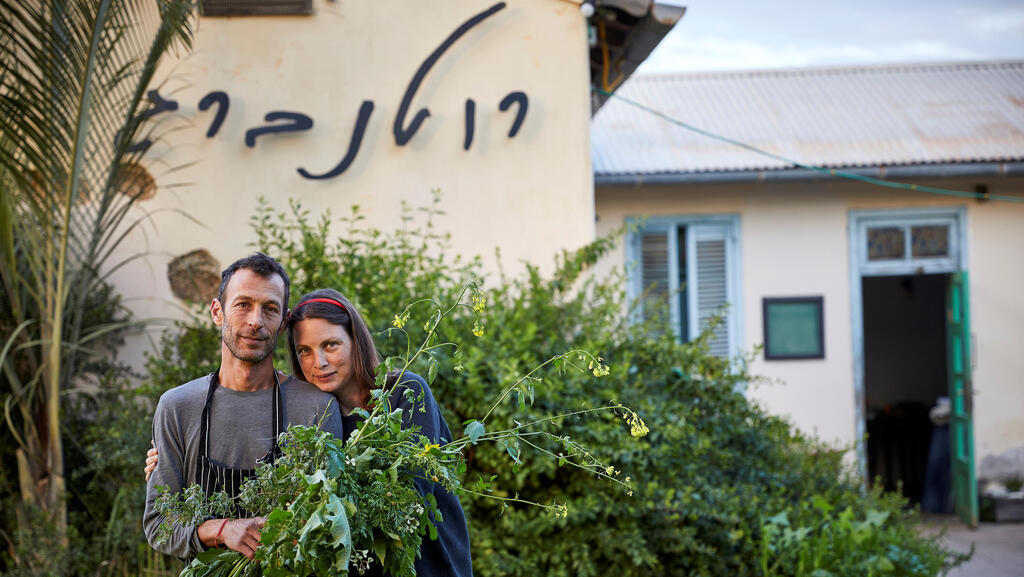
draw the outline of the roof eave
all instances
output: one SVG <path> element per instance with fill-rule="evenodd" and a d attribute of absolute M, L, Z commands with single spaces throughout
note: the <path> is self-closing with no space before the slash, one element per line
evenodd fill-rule
<path fill-rule="evenodd" d="M 600 47 L 600 39 L 591 56 L 591 82 L 593 93 L 591 115 L 596 114 L 608 97 L 605 91 L 613 93 L 642 64 L 685 13 L 686 7 L 652 1 L 596 0 L 597 7 L 605 9 L 596 12 L 590 19 L 590 26 L 596 26 L 604 18 L 606 25 L 610 24 L 609 17 L 620 11 L 627 13 L 632 11 L 637 13 L 628 14 L 637 19 L 635 23 L 624 27 L 628 29 L 623 44 L 616 46 L 608 46 L 607 56 L 612 62 L 604 63 Z M 614 69 L 614 80 L 611 86 L 605 86 L 602 72 L 602 64 Z M 637 12 L 638 8 L 645 4 L 645 11 Z"/>
<path fill-rule="evenodd" d="M 743 183 L 773 181 L 796 181 L 833 180 L 837 178 L 812 170 L 795 168 L 770 170 L 741 170 L 690 172 L 632 173 L 595 174 L 594 181 L 596 187 L 658 186 L 692 184 Z M 858 175 L 891 180 L 1018 177 L 1024 177 L 1024 161 L 924 164 L 914 165 L 837 168 L 842 171 Z"/>

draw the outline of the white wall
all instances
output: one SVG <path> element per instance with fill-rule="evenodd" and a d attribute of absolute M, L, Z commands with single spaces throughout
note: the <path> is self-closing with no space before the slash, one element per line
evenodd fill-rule
<path fill-rule="evenodd" d="M 173 75 L 160 92 L 178 101 L 180 109 L 159 116 L 166 143 L 155 146 L 145 157 L 160 186 L 157 196 L 139 206 L 152 214 L 152 224 L 125 244 L 126 251 L 150 250 L 150 257 L 116 276 L 118 284 L 140 317 L 178 316 L 166 277 L 166 265 L 171 258 L 203 247 L 224 266 L 251 251 L 254 237 L 249 224 L 257 196 L 266 196 L 274 206 L 285 210 L 289 198 L 300 199 L 315 217 L 329 208 L 337 219 L 359 204 L 367 225 L 387 229 L 398 227 L 402 200 L 414 207 L 429 205 L 433 188 L 444 191 L 439 231 L 452 233 L 453 253 L 484 256 L 492 271 L 494 249 L 500 246 L 506 270 L 515 270 L 523 258 L 549 268 L 558 249 L 577 247 L 593 239 L 593 196 L 589 149 L 589 62 L 584 20 L 575 4 L 548 0 L 515 0 L 461 37 L 428 73 L 412 102 L 406 123 L 424 106 L 432 114 L 406 146 L 397 146 L 391 130 L 406 88 L 423 61 L 462 23 L 496 3 L 490 0 L 380 1 L 364 2 L 314 0 L 313 16 L 201 18 L 193 54 L 163 68 L 163 75 Z M 315 125 L 307 132 L 259 137 L 253 149 L 243 144 L 246 130 L 263 125 L 265 113 L 288 110 L 312 116 Z M 313 173 L 327 172 L 345 155 L 362 101 L 376 103 L 355 163 L 336 179 L 306 180 L 295 171 L 301 166 Z M 206 138 L 215 110 L 198 111 L 198 102 L 212 90 L 224 90 L 230 97 L 230 110 L 217 136 Z M 499 102 L 511 91 L 524 91 L 529 99 L 528 113 L 516 138 L 507 137 L 517 109 L 499 112 Z M 476 131 L 471 149 L 463 150 L 466 98 L 476 101 Z"/>
<path fill-rule="evenodd" d="M 974 403 L 974 424 L 976 459 L 1024 444 L 1024 298 L 1024 204 L 989 203 L 972 203 L 968 212 L 968 227 L 971 329 L 975 338 Z M 1024 186 L 1003 184 L 988 187 L 992 194 L 1019 193 Z"/>
<path fill-rule="evenodd" d="M 762 298 L 772 296 L 825 296 L 825 360 L 764 361 L 763 355 L 752 365 L 753 374 L 764 375 L 781 383 L 756 386 L 749 394 L 774 412 L 790 416 L 798 426 L 829 441 L 852 443 L 856 438 L 856 420 L 848 218 L 850 210 L 890 209 L 914 207 L 965 206 L 967 210 L 967 265 L 970 276 L 971 331 L 976 336 L 975 405 L 976 460 L 1024 443 L 1024 332 L 1024 301 L 1019 297 L 1024 277 L 1024 204 L 975 201 L 919 194 L 907 194 L 851 183 L 797 182 L 767 184 L 600 188 L 595 192 L 599 235 L 620 226 L 626 217 L 649 215 L 736 214 L 740 215 L 741 270 L 746 350 L 763 342 Z M 1020 193 L 1024 186 L 1017 180 L 988 182 L 991 194 Z M 950 181 L 929 184 L 963 190 L 973 190 L 976 182 Z M 606 268 L 625 264 L 625 253 L 620 249 L 600 265 Z"/>

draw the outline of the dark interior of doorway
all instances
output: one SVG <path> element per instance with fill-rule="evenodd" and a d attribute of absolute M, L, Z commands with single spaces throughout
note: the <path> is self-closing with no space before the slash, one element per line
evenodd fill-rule
<path fill-rule="evenodd" d="M 944 511 L 948 502 L 948 473 L 939 462 L 948 464 L 948 431 L 941 422 L 935 424 L 928 414 L 941 398 L 948 395 L 945 305 L 948 275 L 921 275 L 864 277 L 862 281 L 864 328 L 865 411 L 868 472 L 872 482 L 879 481 L 889 490 L 899 489 L 912 503 L 919 504 L 927 491 L 929 502 L 934 502 L 937 489 L 942 493 L 940 512 Z M 934 435 L 937 448 L 932 447 Z M 934 461 L 929 468 L 929 457 Z"/>

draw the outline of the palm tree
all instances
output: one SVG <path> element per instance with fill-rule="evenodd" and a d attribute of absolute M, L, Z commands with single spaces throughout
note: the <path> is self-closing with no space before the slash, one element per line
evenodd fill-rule
<path fill-rule="evenodd" d="M 161 60 L 171 49 L 191 49 L 194 7 L 192 0 L 0 0 L 0 286 L 3 292 L 0 355 L 4 418 L 17 445 L 16 456 L 21 502 L 37 506 L 51 516 L 62 536 L 66 528 L 65 483 L 61 437 L 60 396 L 80 373 L 82 361 L 101 336 L 116 327 L 110 324 L 83 323 L 87 301 L 104 285 L 109 274 L 125 261 L 115 262 L 115 250 L 134 225 L 128 215 L 138 195 L 127 183 L 138 172 L 140 151 L 131 144 L 154 131 L 146 122 L 146 93 Z"/>

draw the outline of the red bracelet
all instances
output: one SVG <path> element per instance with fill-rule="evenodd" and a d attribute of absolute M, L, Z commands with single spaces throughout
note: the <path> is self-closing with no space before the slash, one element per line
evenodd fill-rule
<path fill-rule="evenodd" d="M 217 534 L 216 534 L 214 542 L 214 547 L 218 547 L 221 546 L 217 544 L 219 538 L 224 528 L 229 520 L 230 519 L 224 519 Z"/>

